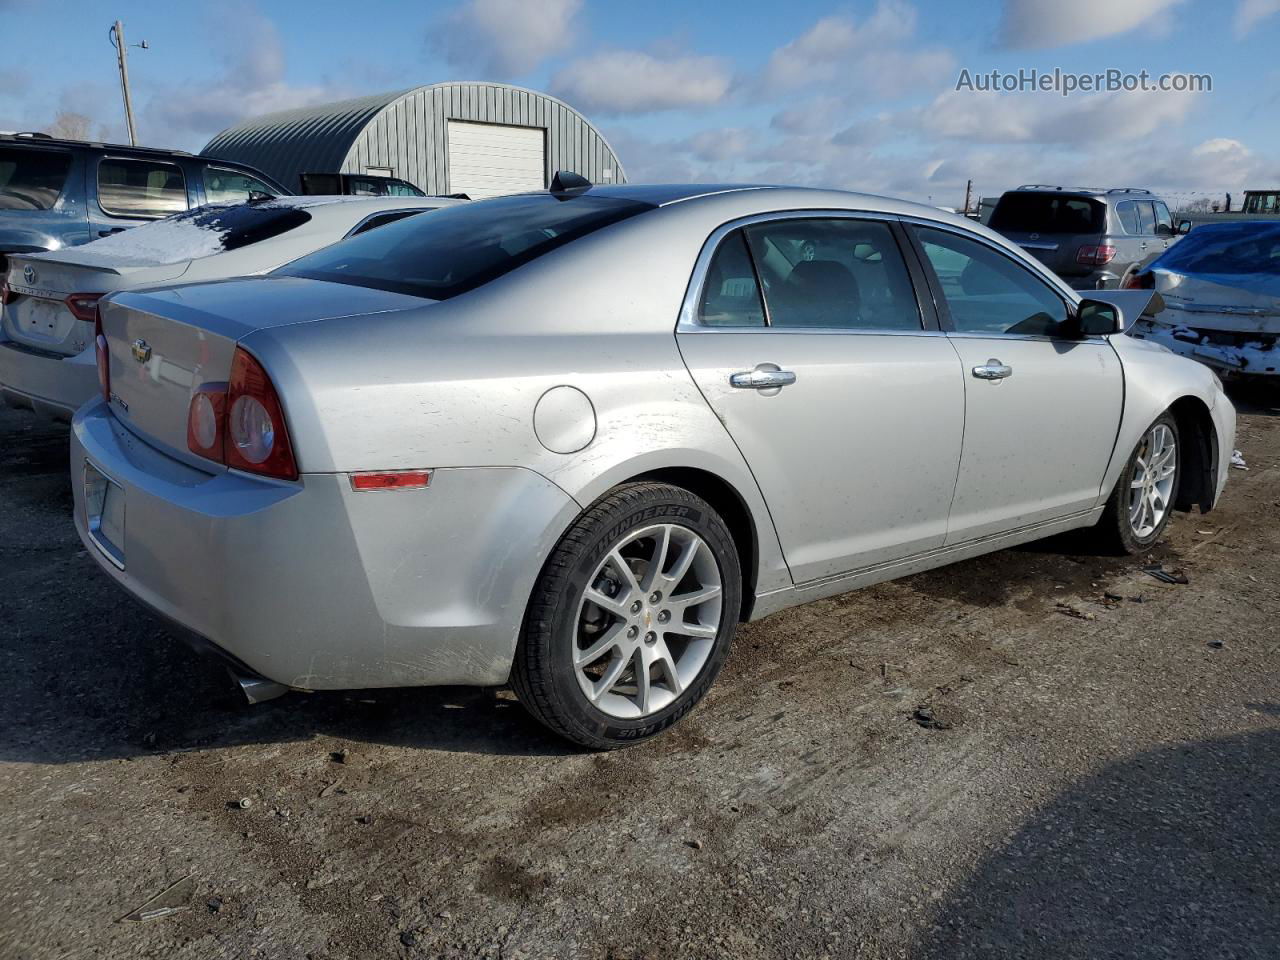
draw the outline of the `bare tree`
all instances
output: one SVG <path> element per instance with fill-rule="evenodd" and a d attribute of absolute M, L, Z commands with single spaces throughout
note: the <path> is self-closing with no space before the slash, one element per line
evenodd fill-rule
<path fill-rule="evenodd" d="M 83 114 L 63 110 L 58 112 L 46 132 L 56 138 L 72 140 L 86 140 L 90 139 L 92 121 L 89 117 Z"/>
<path fill-rule="evenodd" d="M 1200 197 L 1184 205 L 1183 209 L 1187 212 L 1208 212 L 1212 210 L 1214 206 L 1214 201 L 1207 197 Z"/>

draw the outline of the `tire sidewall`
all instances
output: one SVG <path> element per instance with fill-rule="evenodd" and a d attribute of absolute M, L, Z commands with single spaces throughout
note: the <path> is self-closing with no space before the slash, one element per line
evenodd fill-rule
<path fill-rule="evenodd" d="M 555 697 L 571 723 L 591 738 L 616 744 L 641 740 L 655 735 L 678 721 L 701 700 L 716 678 L 726 658 L 737 621 L 736 611 L 741 608 L 741 579 L 736 549 L 726 526 L 709 506 L 695 497 L 668 497 L 656 492 L 622 508 L 615 508 L 589 522 L 593 527 L 557 586 L 556 610 L 547 635 L 538 639 L 551 645 L 547 661 Z M 720 569 L 722 588 L 722 618 L 713 648 L 697 678 L 676 700 L 658 713 L 632 720 L 612 717 L 592 705 L 580 687 L 572 657 L 580 602 L 584 589 L 606 555 L 631 531 L 661 523 L 672 523 L 691 529 L 709 546 Z"/>

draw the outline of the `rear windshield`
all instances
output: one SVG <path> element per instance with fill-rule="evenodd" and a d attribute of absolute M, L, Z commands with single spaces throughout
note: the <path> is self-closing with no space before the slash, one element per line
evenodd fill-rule
<path fill-rule="evenodd" d="M 1103 232 L 1105 225 L 1105 209 L 1102 203 L 1087 197 L 1050 193 L 1020 191 L 1003 194 L 991 217 L 989 225 L 992 229 L 1003 232 L 1034 232 L 1044 234 L 1086 234 Z"/>
<path fill-rule="evenodd" d="M 1280 274 L 1280 224 L 1244 222 L 1197 228 L 1164 253 L 1155 266 L 1182 273 L 1239 275 L 1265 273 Z"/>
<path fill-rule="evenodd" d="M 447 299 L 478 287 L 565 244 L 654 207 L 650 204 L 630 200 L 584 195 L 561 201 L 549 193 L 506 197 L 441 209 L 426 217 L 412 217 L 351 238 L 300 259 L 278 270 L 277 274 L 352 284 L 439 300 Z"/>
<path fill-rule="evenodd" d="M 0 210 L 47 210 L 53 207 L 61 193 L 66 181 L 71 162 L 70 154 L 58 151 L 0 147 Z"/>

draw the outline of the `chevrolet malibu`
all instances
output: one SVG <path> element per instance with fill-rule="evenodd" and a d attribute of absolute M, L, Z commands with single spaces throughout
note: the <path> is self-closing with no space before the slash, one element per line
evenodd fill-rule
<path fill-rule="evenodd" d="M 1120 332 L 1150 295 L 1140 290 L 1087 301 L 995 232 L 932 208 L 865 195 L 794 188 L 572 185 L 454 207 L 351 238 L 262 277 L 117 294 L 100 302 L 97 341 L 102 395 L 75 415 L 71 450 L 76 528 L 108 575 L 231 665 L 253 700 L 283 691 L 446 684 L 511 685 L 535 718 L 576 743 L 604 749 L 651 737 L 676 722 L 704 696 L 725 661 L 736 626 L 793 605 L 1080 527 L 1118 548 L 1138 552 L 1157 540 L 1174 510 L 1211 509 L 1223 490 L 1234 437 L 1235 413 L 1211 370 Z"/>

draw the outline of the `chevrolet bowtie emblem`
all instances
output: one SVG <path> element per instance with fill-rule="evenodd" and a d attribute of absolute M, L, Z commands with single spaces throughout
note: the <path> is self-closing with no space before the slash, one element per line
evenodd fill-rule
<path fill-rule="evenodd" d="M 144 363 L 151 358 L 152 351 L 150 345 L 143 339 L 137 339 L 132 344 L 131 351 L 134 359 L 140 363 Z"/>

